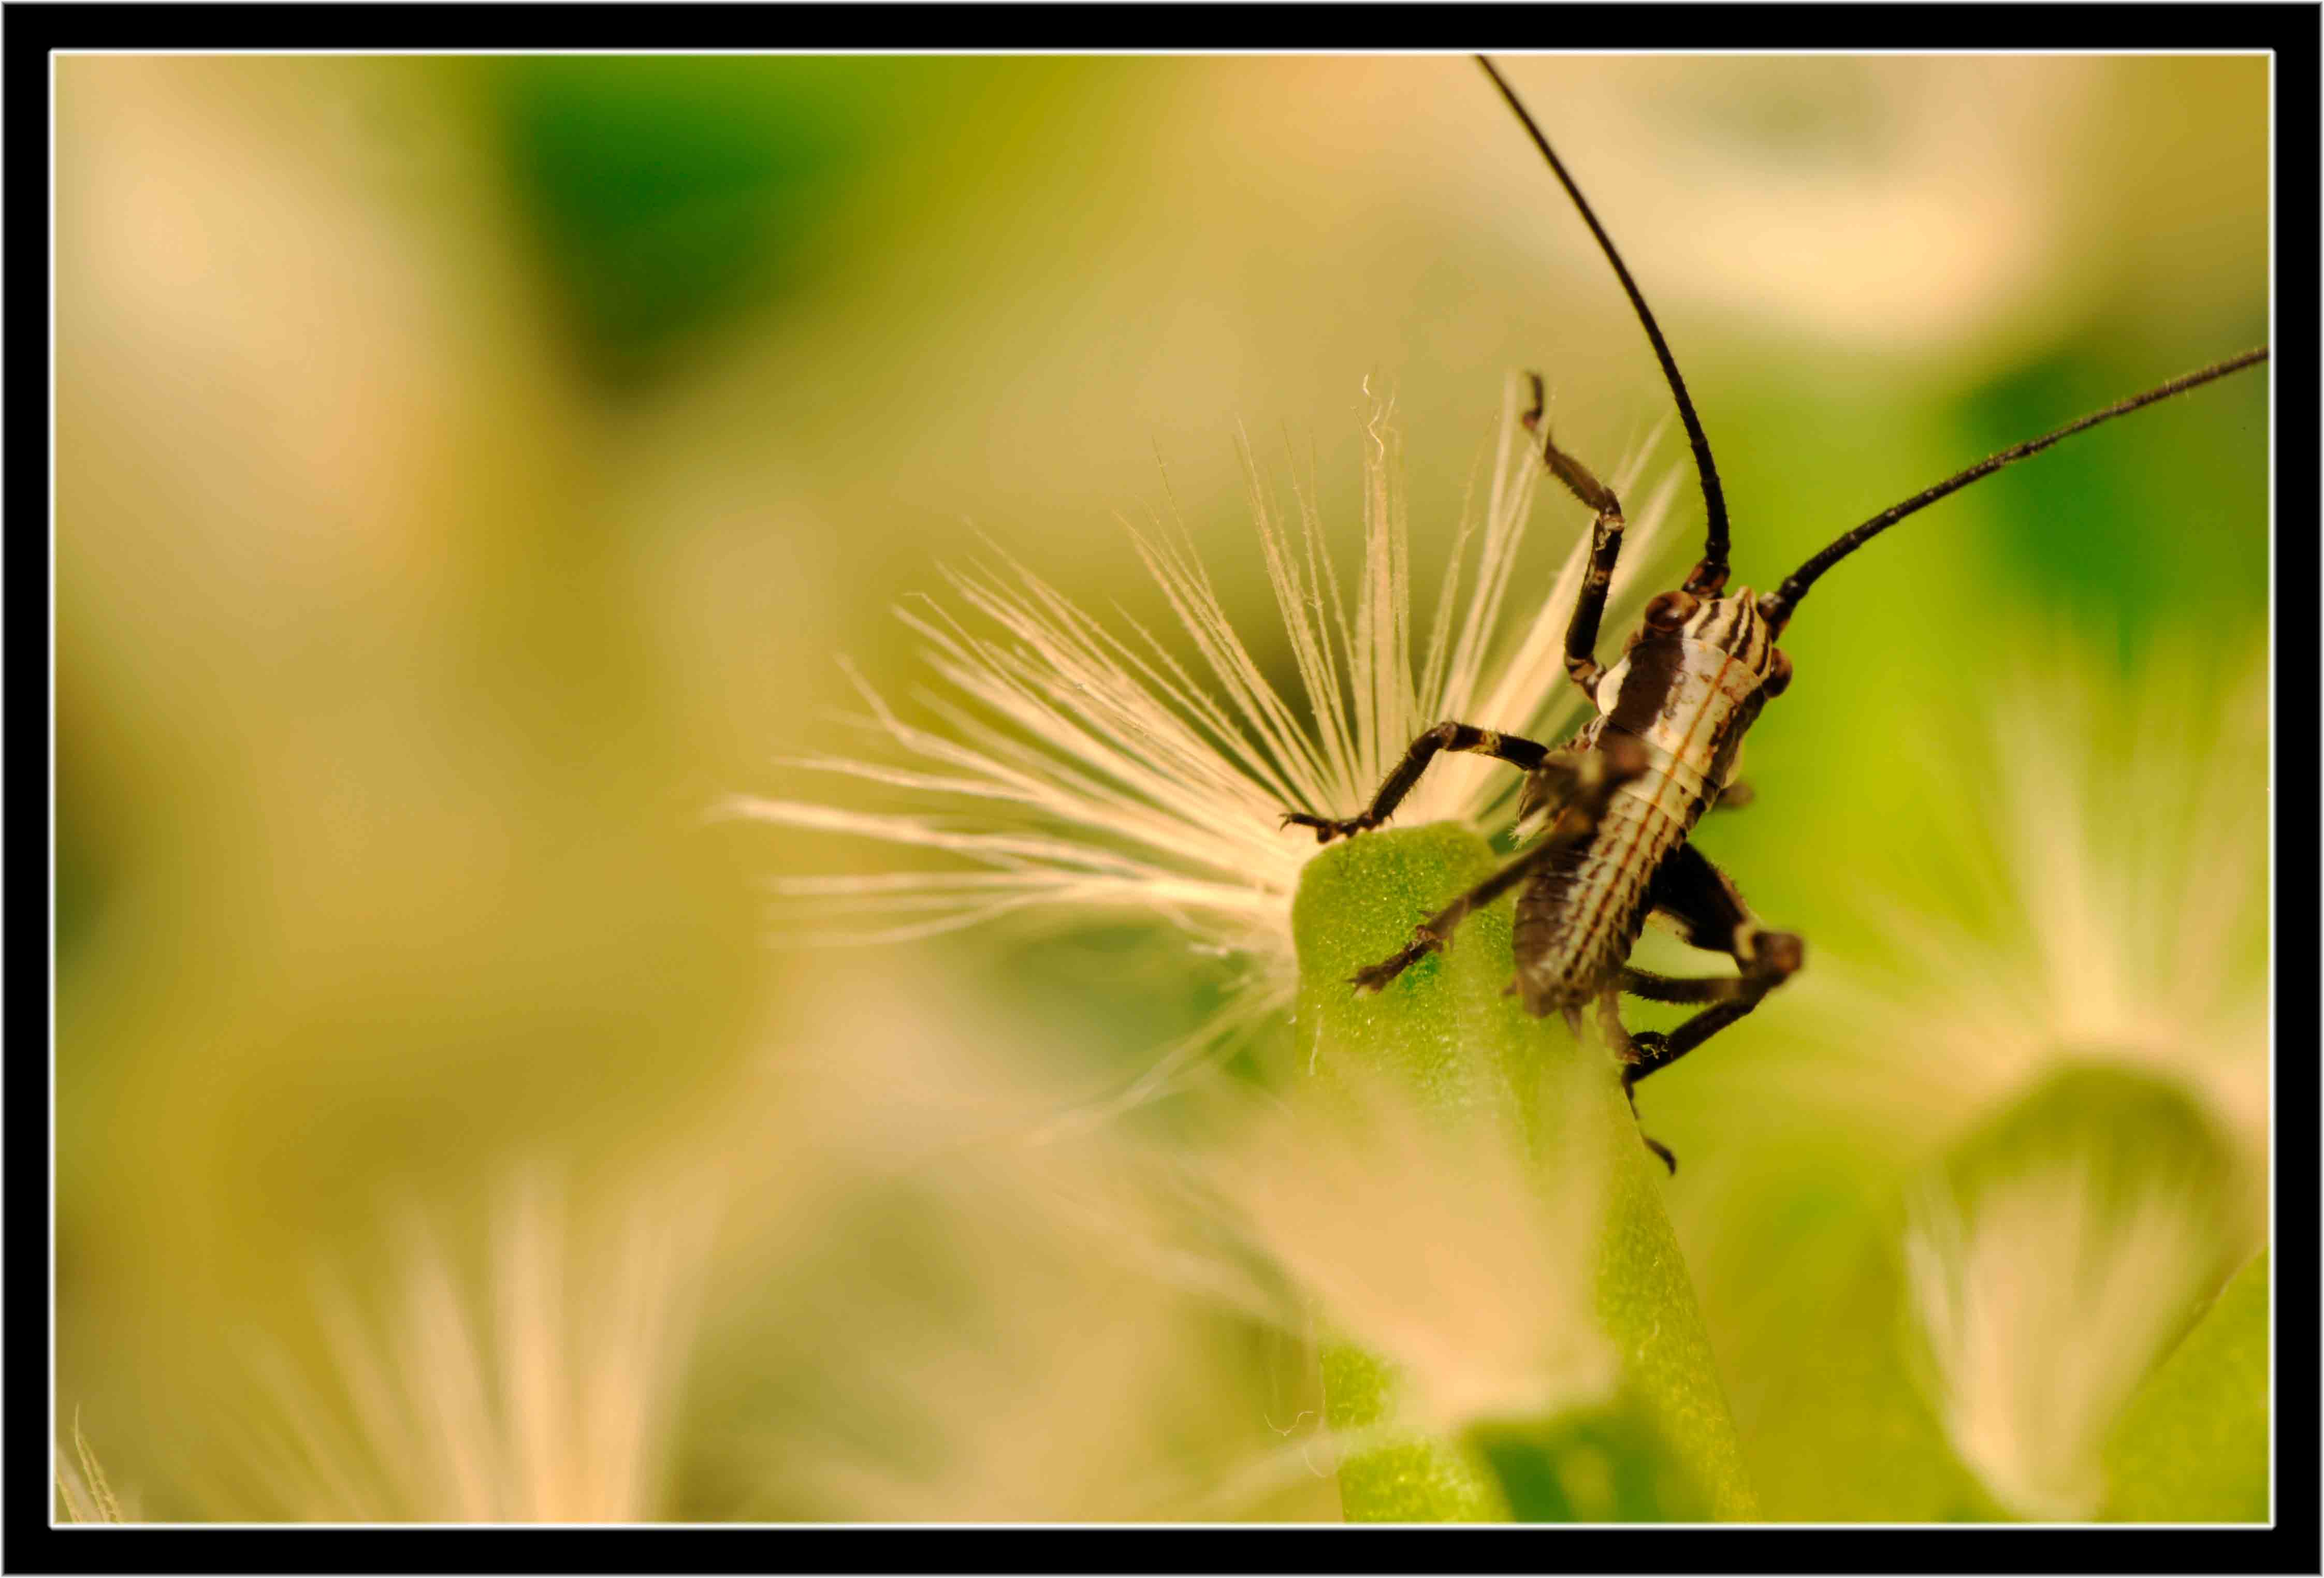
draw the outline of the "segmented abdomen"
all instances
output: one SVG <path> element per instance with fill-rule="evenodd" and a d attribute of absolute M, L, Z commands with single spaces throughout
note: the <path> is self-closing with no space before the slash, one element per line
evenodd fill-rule
<path fill-rule="evenodd" d="M 1591 1001 L 1625 962 L 1645 923 L 1650 882 L 1660 863 L 1685 840 L 1704 806 L 1699 775 L 1677 762 L 1671 753 L 1647 742 L 1648 770 L 1640 777 L 1618 788 L 1594 829 L 1526 884 L 1517 903 L 1513 940 L 1518 991 L 1528 1010 L 1536 1015 Z M 1603 719 L 1584 733 L 1593 745 Z"/>

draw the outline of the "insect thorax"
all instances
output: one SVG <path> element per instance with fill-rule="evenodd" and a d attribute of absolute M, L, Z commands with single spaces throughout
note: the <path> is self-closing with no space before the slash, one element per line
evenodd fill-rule
<path fill-rule="evenodd" d="M 1782 662 L 1752 591 L 1739 587 L 1730 595 L 1704 599 L 1673 632 L 1642 625 L 1622 660 L 1607 671 L 1598 686 L 1599 733 L 1609 725 L 1637 737 L 1650 748 L 1648 780 L 1635 787 L 1662 801 L 1688 826 L 1731 776 L 1741 740 L 1774 687 L 1768 682 Z"/>

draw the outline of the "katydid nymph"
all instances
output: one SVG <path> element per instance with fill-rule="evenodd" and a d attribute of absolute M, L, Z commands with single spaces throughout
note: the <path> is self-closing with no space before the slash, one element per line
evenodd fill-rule
<path fill-rule="evenodd" d="M 1444 721 L 1420 734 L 1362 811 L 1342 819 L 1287 811 L 1284 823 L 1313 828 L 1319 843 L 1370 830 L 1387 820 L 1441 751 L 1485 753 L 1525 772 L 1518 817 L 1544 817 L 1540 837 L 1483 882 L 1417 926 L 1408 946 L 1351 978 L 1358 990 L 1378 991 L 1446 940 L 1467 916 L 1517 889 L 1511 991 L 1535 1016 L 1558 1011 L 1578 1035 L 1589 1007 L 1620 1059 L 1624 1093 L 1748 1014 L 1803 964 L 1803 939 L 1762 925 L 1729 879 L 1688 842 L 1696 822 L 1717 802 L 1742 798 L 1734 776 L 1742 740 L 1766 705 L 1784 693 L 1792 664 L 1776 644 L 1809 589 L 1829 569 L 1896 521 L 2006 466 L 2090 428 L 2266 360 L 2263 346 L 2170 380 L 1985 459 L 1883 511 L 1834 540 L 1765 595 L 1728 586 L 1730 527 L 1709 441 L 1665 337 L 1617 248 L 1539 126 L 1500 72 L 1480 56 L 1480 63 L 1538 149 L 1618 277 L 1659 364 L 1686 434 L 1706 513 L 1704 552 L 1679 586 L 1653 597 L 1618 662 L 1601 667 L 1597 640 L 1626 526 L 1620 500 L 1582 460 L 1560 448 L 1547 430 L 1539 377 L 1526 422 L 1545 470 L 1594 514 L 1588 567 L 1566 632 L 1564 668 L 1596 711 L 1572 739 L 1556 748 L 1468 722 Z M 1628 958 L 1648 918 L 1658 914 L 1693 946 L 1731 956 L 1736 975 L 1676 978 L 1630 967 Z M 1621 995 L 1698 1008 L 1670 1032 L 1626 1032 L 1618 1010 Z M 1674 1171 L 1670 1150 L 1648 1137 L 1645 1143 Z"/>

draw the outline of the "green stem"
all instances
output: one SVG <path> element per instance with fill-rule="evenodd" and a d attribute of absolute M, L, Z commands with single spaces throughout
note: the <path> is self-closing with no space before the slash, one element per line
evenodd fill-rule
<path fill-rule="evenodd" d="M 1606 1214 L 1594 1253 L 1596 1315 L 1618 1355 L 1621 1380 L 1612 1399 L 1545 1417 L 1474 1421 L 1457 1441 L 1400 1429 L 1396 1366 L 1333 1338 L 1323 1344 L 1327 1424 L 1336 1432 L 1366 1431 L 1343 1454 L 1340 1476 L 1344 1511 L 1352 1521 L 1751 1517 L 1756 1508 L 1692 1289 L 1660 1197 L 1664 1174 L 1644 1149 L 1604 1049 L 1576 1044 L 1558 1020 L 1535 1020 L 1501 991 L 1511 974 L 1509 902 L 1470 918 L 1446 950 L 1419 961 L 1378 994 L 1358 994 L 1347 978 L 1401 947 L 1416 922 L 1490 872 L 1498 859 L 1484 840 L 1452 825 L 1361 835 L 1321 855 L 1307 867 L 1293 914 L 1301 974 L 1299 1042 L 1305 1065 L 1326 1078 L 1339 1073 L 1390 1080 L 1443 1122 L 1525 1134 L 1548 1187 L 1571 1176 L 1574 1157 L 1602 1158 Z M 1581 1099 L 1547 1105 L 1535 1098 L 1543 1089 L 1582 1091 Z"/>

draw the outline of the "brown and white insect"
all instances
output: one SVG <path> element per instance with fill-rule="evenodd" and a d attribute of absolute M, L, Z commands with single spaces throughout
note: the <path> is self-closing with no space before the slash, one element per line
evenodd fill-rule
<path fill-rule="evenodd" d="M 1526 772 L 1519 820 L 1538 810 L 1547 818 L 1539 840 L 1470 892 L 1417 926 L 1408 946 L 1352 977 L 1358 989 L 1377 991 L 1446 940 L 1468 914 L 1519 888 L 1512 940 L 1516 974 L 1509 988 L 1536 1016 L 1558 1010 L 1579 1034 L 1582 1009 L 1591 1005 L 1621 1058 L 1624 1092 L 1746 1015 L 1803 964 L 1803 939 L 1763 926 L 1729 878 L 1687 842 L 1694 825 L 1712 805 L 1745 798 L 1733 778 L 1742 740 L 1766 704 L 1784 692 L 1792 665 L 1776 643 L 1808 590 L 1831 567 L 1896 521 L 1988 475 L 2084 429 L 2265 360 L 2264 346 L 2172 380 L 1991 457 L 1877 514 L 1819 551 L 1768 594 L 1728 588 L 1729 521 L 1711 448 L 1668 345 L 1618 251 L 1544 134 L 1504 78 L 1480 60 L 1578 209 L 1630 300 L 1672 392 L 1691 447 L 1707 515 L 1705 552 L 1678 588 L 1655 596 L 1611 669 L 1596 660 L 1599 628 L 1626 527 L 1618 496 L 1547 434 L 1539 378 L 1527 420 L 1549 473 L 1595 513 L 1590 568 L 1567 630 L 1565 668 L 1598 711 L 1570 742 L 1556 748 L 1462 722 L 1442 722 L 1417 738 L 1362 813 L 1341 820 L 1289 811 L 1284 822 L 1314 828 L 1319 843 L 1375 828 L 1389 817 L 1440 751 L 1487 753 Z M 1674 979 L 1627 964 L 1648 916 L 1659 914 L 1692 946 L 1732 956 L 1738 975 Z M 1702 1008 L 1671 1032 L 1625 1032 L 1618 1013 L 1620 995 Z M 1672 1152 L 1648 1137 L 1645 1142 L 1673 1169 Z"/>

